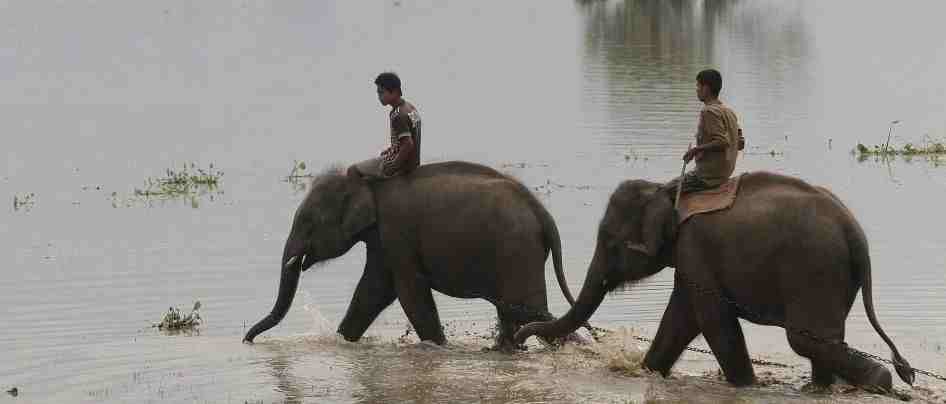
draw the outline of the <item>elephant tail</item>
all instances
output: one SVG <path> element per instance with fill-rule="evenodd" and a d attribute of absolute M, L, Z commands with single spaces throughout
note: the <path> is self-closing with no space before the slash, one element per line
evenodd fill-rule
<path fill-rule="evenodd" d="M 538 216 L 542 225 L 545 242 L 551 252 L 556 277 L 558 283 L 565 298 L 571 306 L 574 306 L 575 300 L 567 284 L 564 272 L 564 266 L 562 256 L 562 245 L 559 231 L 555 223 L 554 219 L 545 207 L 533 196 L 529 194 L 530 203 L 533 205 L 533 209 Z"/>
<path fill-rule="evenodd" d="M 854 269 L 858 272 L 862 281 L 862 298 L 865 310 L 871 325 L 892 351 L 892 359 L 896 371 L 901 379 L 906 383 L 912 386 L 915 379 L 915 372 L 907 360 L 901 356 L 893 342 L 883 330 L 876 316 L 873 301 L 870 257 L 868 251 L 868 244 L 862 230 L 855 223 L 857 236 L 852 243 L 852 261 L 854 265 Z"/>

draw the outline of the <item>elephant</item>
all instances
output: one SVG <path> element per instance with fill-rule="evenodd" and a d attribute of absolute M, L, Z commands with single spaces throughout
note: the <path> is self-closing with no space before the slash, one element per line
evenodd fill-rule
<path fill-rule="evenodd" d="M 814 386 L 829 386 L 839 376 L 853 384 L 873 390 L 890 391 L 892 382 L 890 372 L 878 363 L 852 352 L 844 342 L 845 322 L 859 288 L 863 287 L 863 303 L 870 323 L 892 351 L 894 365 L 901 379 L 911 385 L 916 374 L 878 323 L 873 305 L 870 260 L 866 235 L 849 209 L 829 190 L 792 177 L 766 172 L 751 172 L 742 176 L 737 198 L 729 209 L 693 216 L 680 225 L 668 188 L 640 179 L 623 181 L 612 194 L 598 228 L 595 251 L 576 303 L 558 320 L 531 323 L 519 329 L 514 339 L 520 344 L 532 335 L 550 338 L 571 332 L 591 318 L 608 292 L 631 285 L 668 267 L 674 268 L 674 286 L 654 339 L 641 365 L 666 377 L 688 344 L 702 332 L 729 384 L 743 386 L 754 383 L 755 377 L 739 320 L 785 328 L 790 348 L 811 361 L 811 379 Z"/>
<path fill-rule="evenodd" d="M 528 322 L 554 319 L 548 311 L 545 278 L 545 263 L 551 251 L 556 278 L 569 304 L 575 302 L 565 280 L 560 235 L 552 216 L 528 188 L 511 177 L 483 165 L 459 161 L 426 164 L 408 174 L 381 181 L 368 181 L 354 169 L 331 169 L 313 179 L 310 190 L 297 209 L 284 247 L 277 299 L 271 312 L 245 333 L 244 342 L 252 343 L 256 336 L 278 324 L 290 309 L 301 273 L 313 265 L 343 255 L 359 242 L 366 243 L 367 257 L 365 267 L 346 313 L 336 332 L 349 341 L 357 341 L 381 312 L 397 298 L 420 339 L 443 345 L 446 341 L 431 290 L 458 298 L 482 298 L 496 306 L 500 328 L 494 349 L 511 350 L 514 331 Z"/>

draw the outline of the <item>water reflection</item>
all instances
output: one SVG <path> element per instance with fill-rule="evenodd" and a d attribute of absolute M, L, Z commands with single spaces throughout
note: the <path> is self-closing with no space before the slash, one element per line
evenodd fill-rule
<path fill-rule="evenodd" d="M 666 154 L 669 148 L 682 148 L 691 138 L 699 105 L 694 89 L 695 76 L 702 69 L 715 66 L 724 74 L 723 99 L 737 108 L 744 127 L 756 146 L 769 150 L 782 136 L 789 135 L 807 113 L 807 99 L 813 87 L 809 36 L 799 6 L 772 5 L 767 2 L 743 2 L 738 0 L 703 2 L 684 0 L 626 0 L 621 2 L 578 2 L 584 21 L 584 103 L 590 112 L 586 125 L 603 134 L 602 142 L 607 145 L 628 147 L 633 144 L 636 151 L 648 154 Z M 604 117 L 593 112 L 603 109 Z"/>

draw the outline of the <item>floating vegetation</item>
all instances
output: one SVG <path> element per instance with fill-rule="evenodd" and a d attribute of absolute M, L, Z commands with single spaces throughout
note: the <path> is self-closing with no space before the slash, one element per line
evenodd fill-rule
<path fill-rule="evenodd" d="M 145 180 L 142 188 L 135 188 L 131 197 L 122 197 L 116 192 L 112 192 L 111 197 L 113 207 L 123 206 L 128 207 L 141 203 L 147 204 L 155 200 L 164 200 L 181 199 L 190 201 L 191 206 L 195 208 L 199 207 L 199 201 L 202 196 L 209 195 L 210 201 L 214 200 L 214 196 L 223 193 L 218 188 L 224 173 L 214 168 L 214 164 L 210 163 L 208 169 L 200 168 L 195 163 L 185 164 L 181 170 L 167 169 L 164 177 L 151 177 Z"/>
<path fill-rule="evenodd" d="M 920 159 L 929 163 L 934 167 L 938 167 L 946 163 L 946 141 L 936 141 L 927 136 L 924 144 L 919 146 L 910 143 L 906 143 L 900 147 L 887 144 L 870 146 L 858 143 L 851 153 L 856 156 L 857 162 L 864 162 L 870 160 L 877 162 L 888 162 L 894 159 L 898 158 L 907 163 L 911 163 L 916 159 Z"/>
<path fill-rule="evenodd" d="M 515 163 L 505 163 L 501 165 L 501 168 L 516 168 L 523 169 L 533 167 L 549 167 L 549 165 L 544 163 L 535 163 L 517 162 Z"/>
<path fill-rule="evenodd" d="M 14 195 L 13 200 L 13 208 L 15 212 L 21 209 L 25 209 L 27 210 L 33 207 L 35 203 L 35 193 L 30 193 L 22 194 L 18 194 Z"/>
<path fill-rule="evenodd" d="M 286 181 L 291 183 L 310 178 L 315 176 L 308 171 L 307 170 L 307 166 L 304 161 L 300 161 L 294 160 L 292 169 L 289 174 L 286 178 Z"/>
<path fill-rule="evenodd" d="M 785 155 L 784 151 L 779 150 L 775 148 L 773 148 L 767 151 L 762 150 L 758 151 L 751 151 L 751 152 L 747 150 L 742 152 L 745 155 L 767 155 L 773 157 L 781 157 Z"/>
<path fill-rule="evenodd" d="M 309 171 L 305 162 L 303 161 L 293 160 L 293 166 L 289 174 L 284 180 L 292 186 L 296 192 L 301 192 L 306 190 L 310 182 L 309 180 L 315 176 Z"/>
<path fill-rule="evenodd" d="M 191 331 L 196 329 L 200 324 L 202 320 L 198 311 L 201 306 L 200 302 L 196 301 L 191 312 L 186 314 L 181 310 L 171 306 L 166 314 L 165 314 L 160 323 L 154 324 L 151 326 L 160 330 L 173 332 L 178 331 Z"/>
<path fill-rule="evenodd" d="M 203 189 L 214 189 L 218 185 L 220 180 L 223 175 L 223 171 L 215 170 L 212 162 L 207 170 L 198 167 L 192 162 L 189 167 L 185 164 L 182 170 L 178 171 L 171 169 L 166 169 L 166 177 L 160 178 L 149 178 L 145 181 L 143 190 L 136 188 L 134 192 L 136 196 L 155 197 L 172 197 L 192 194 Z"/>
<path fill-rule="evenodd" d="M 916 146 L 911 143 L 907 143 L 900 147 L 886 145 L 879 145 L 867 146 L 859 142 L 853 151 L 859 156 L 925 156 L 939 156 L 946 155 L 946 143 L 929 141 L 921 146 Z"/>
<path fill-rule="evenodd" d="M 640 155 L 640 154 L 635 151 L 636 150 L 631 149 L 626 153 L 624 155 L 624 160 L 627 161 L 631 161 L 632 159 L 635 161 L 641 160 L 646 161 L 650 160 L 649 159 L 649 157 Z"/>
<path fill-rule="evenodd" d="M 557 183 L 552 182 L 551 180 L 547 180 L 546 184 L 539 185 L 532 188 L 534 192 L 540 193 L 551 194 L 554 189 L 565 189 L 584 190 L 588 190 L 593 187 L 590 185 L 568 185 Z"/>

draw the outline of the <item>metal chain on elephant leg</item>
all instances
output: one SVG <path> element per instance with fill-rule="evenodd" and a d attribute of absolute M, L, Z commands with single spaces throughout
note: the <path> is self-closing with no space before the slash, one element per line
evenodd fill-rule
<path fill-rule="evenodd" d="M 851 347 L 843 342 L 833 341 L 820 337 L 809 331 L 792 327 L 783 327 L 787 330 L 807 337 L 819 343 L 832 344 L 843 344 L 844 348 L 853 354 L 892 365 L 897 366 L 896 362 Z M 742 311 L 745 316 L 751 320 L 760 321 L 763 317 L 753 310 L 730 299 L 715 290 L 702 287 L 681 276 L 698 293 L 705 293 L 717 296 L 722 302 L 733 306 Z M 554 316 L 549 312 L 532 308 L 524 305 L 506 303 L 499 299 L 481 295 L 476 293 L 471 293 L 470 297 L 481 298 L 490 302 L 497 306 L 505 307 L 512 311 L 534 316 Z M 604 328 L 592 326 L 586 322 L 583 326 L 588 330 L 595 341 L 600 343 L 604 335 L 613 331 Z M 777 362 L 751 358 L 751 363 L 762 366 L 786 368 L 792 368 L 793 366 Z M 920 374 L 946 382 L 946 377 L 930 371 L 904 366 Z M 715 356 L 711 350 L 704 349 L 688 346 L 685 350 Z M 637 336 L 633 336 L 635 340 L 652 344 L 653 339 Z"/>
<path fill-rule="evenodd" d="M 537 309 L 523 304 L 516 304 L 504 302 L 503 300 L 474 291 L 463 291 L 462 296 L 473 299 L 479 298 L 488 301 L 498 308 L 501 307 L 505 308 L 508 312 L 517 314 L 524 318 L 542 318 L 555 319 L 554 315 L 546 310 Z M 586 322 L 583 326 L 588 329 L 594 340 L 598 342 L 599 338 L 595 331 L 597 328 L 592 326 Z M 546 290 L 537 290 L 531 294 L 523 296 L 526 298 L 536 295 L 546 293 Z M 432 280 L 422 275 L 420 276 L 433 285 Z"/>
<path fill-rule="evenodd" d="M 827 344 L 841 344 L 845 350 L 855 355 L 874 360 L 895 366 L 899 366 L 938 380 L 946 382 L 946 377 L 930 371 L 914 368 L 903 363 L 898 363 L 894 361 L 850 347 L 842 341 L 833 341 L 829 339 L 821 337 L 805 329 L 800 329 L 793 327 L 783 326 L 787 331 L 796 333 L 803 336 L 811 339 L 818 343 Z M 724 303 L 736 307 L 750 321 L 762 322 L 763 317 L 753 310 L 730 299 L 720 292 L 708 288 L 704 288 L 689 280 L 681 274 L 681 278 L 685 280 L 697 293 L 703 294 L 703 293 L 715 295 Z M 694 350 L 688 347 L 687 350 Z"/>

